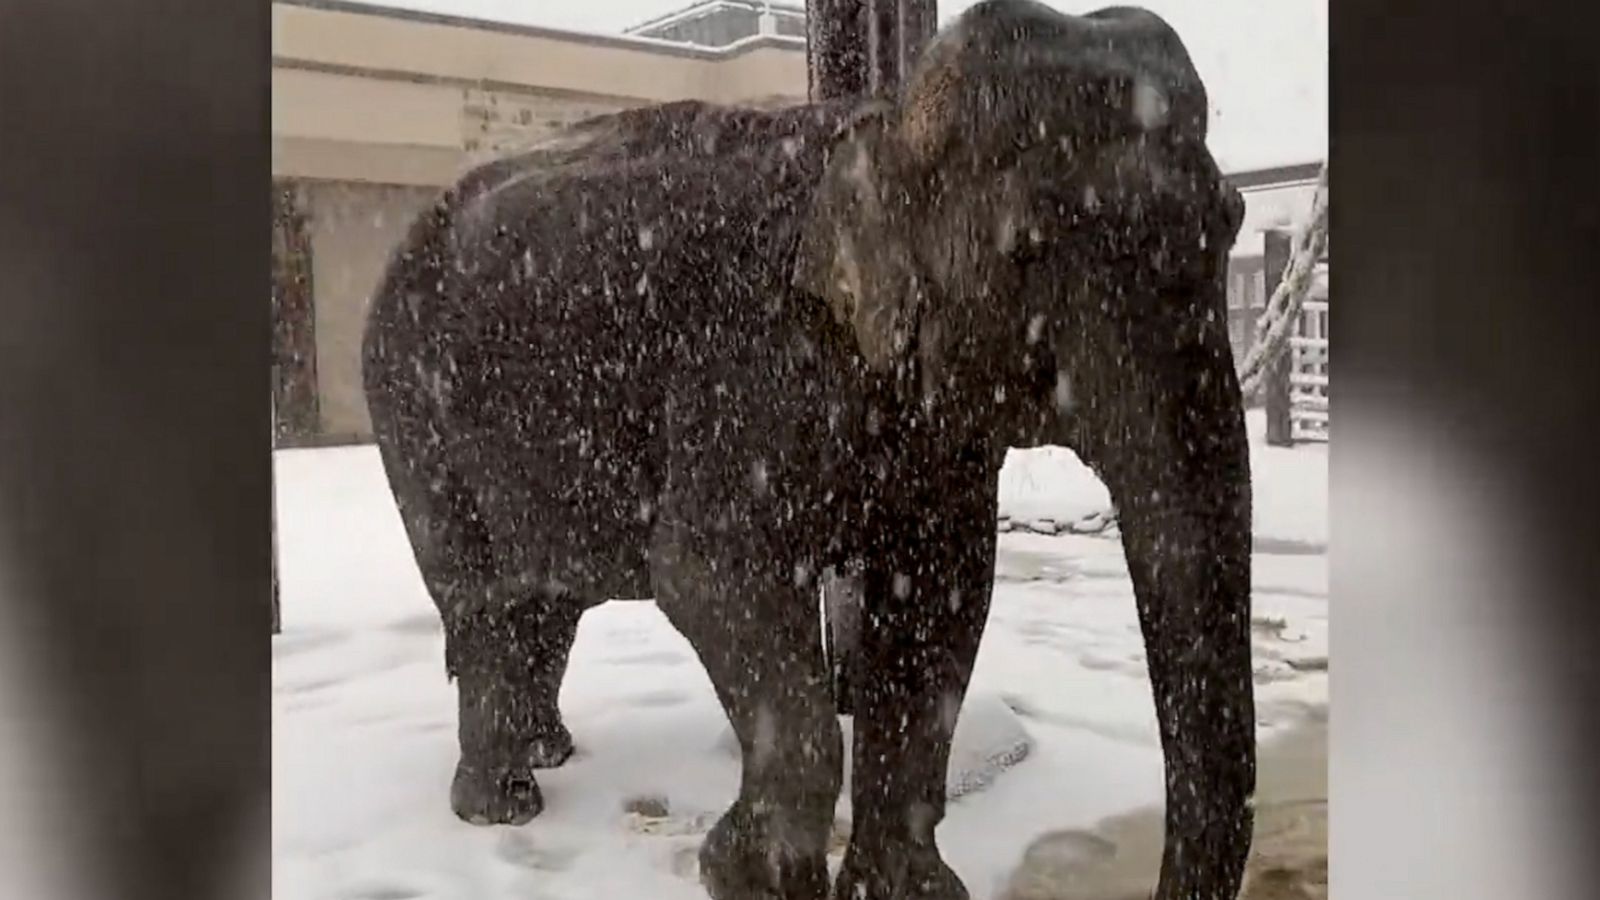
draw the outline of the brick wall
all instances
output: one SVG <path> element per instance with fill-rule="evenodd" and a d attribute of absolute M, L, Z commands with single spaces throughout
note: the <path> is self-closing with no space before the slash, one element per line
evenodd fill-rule
<path fill-rule="evenodd" d="M 618 111 L 631 106 L 631 102 L 616 98 L 572 96 L 473 88 L 463 90 L 461 123 L 463 147 L 472 163 L 477 163 L 513 152 L 560 128 L 594 116 Z"/>

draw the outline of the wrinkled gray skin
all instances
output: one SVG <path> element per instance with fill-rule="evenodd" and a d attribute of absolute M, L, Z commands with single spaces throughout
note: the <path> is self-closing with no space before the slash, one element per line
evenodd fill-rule
<path fill-rule="evenodd" d="M 447 670 L 459 683 L 461 757 L 450 799 L 457 815 L 479 823 L 522 823 L 543 807 L 533 770 L 562 762 L 572 748 L 555 703 L 581 610 L 610 598 L 651 596 L 700 657 L 743 747 L 741 791 L 701 848 L 702 875 L 713 898 L 826 898 L 825 850 L 844 753 L 821 648 L 815 575 L 849 559 L 867 560 L 855 728 L 852 838 L 834 896 L 849 898 L 959 898 L 967 893 L 934 846 L 953 727 L 983 630 L 992 588 L 998 473 L 1007 447 L 1070 446 L 1106 481 L 1118 507 L 1143 630 L 1167 770 L 1167 841 L 1158 898 L 1232 900 L 1248 850 L 1255 763 L 1249 639 L 1249 471 L 1240 395 L 1225 329 L 1224 269 L 1243 209 L 1204 146 L 1207 97 L 1179 39 L 1157 16 L 1129 9 L 1071 17 L 1026 0 L 990 0 L 967 11 L 932 41 L 900 102 L 759 112 L 683 103 L 592 119 L 533 152 L 474 171 L 415 225 L 373 303 L 364 349 L 367 391 L 381 454 L 424 578 L 445 622 Z"/>

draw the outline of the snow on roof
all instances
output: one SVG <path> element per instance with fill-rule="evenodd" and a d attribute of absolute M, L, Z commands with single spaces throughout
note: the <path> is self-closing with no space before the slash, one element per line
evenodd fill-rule
<path fill-rule="evenodd" d="M 1246 206 L 1244 218 L 1230 256 L 1235 257 L 1261 256 L 1264 251 L 1264 232 L 1274 229 L 1299 227 L 1310 212 L 1316 189 L 1316 181 L 1282 183 L 1262 186 L 1256 189 L 1242 191 Z"/>
<path fill-rule="evenodd" d="M 741 45 L 753 38 L 780 37 L 802 51 L 805 46 L 806 18 L 804 9 L 769 3 L 764 0 L 702 0 L 696 4 L 627 28 L 626 34 L 719 48 Z"/>
<path fill-rule="evenodd" d="M 1213 121 L 1211 135 L 1207 143 L 1222 170 L 1227 174 L 1254 172 L 1319 164 L 1328 157 L 1325 134 L 1320 142 L 1303 137 L 1287 139 L 1271 134 L 1261 135 L 1254 130 L 1243 133 L 1218 127 L 1221 123 Z M 1314 171 L 1309 177 L 1313 182 L 1317 176 Z"/>
<path fill-rule="evenodd" d="M 487 16 L 463 14 L 457 8 L 473 5 L 445 0 L 271 0 L 276 4 L 339 12 L 391 17 L 458 27 L 536 36 L 708 57 L 732 55 L 748 46 L 760 44 L 804 51 L 805 38 L 779 34 L 754 34 L 715 46 L 632 33 L 620 33 L 569 27 L 554 27 L 531 19 L 526 15 Z"/>
<path fill-rule="evenodd" d="M 806 14 L 805 7 L 763 0 L 701 0 L 691 5 L 657 16 L 624 29 L 624 33 L 630 34 L 663 27 L 728 9 L 761 12 L 769 12 L 779 15 L 804 18 Z"/>

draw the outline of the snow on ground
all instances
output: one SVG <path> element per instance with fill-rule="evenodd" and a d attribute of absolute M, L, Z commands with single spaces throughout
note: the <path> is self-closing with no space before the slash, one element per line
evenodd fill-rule
<path fill-rule="evenodd" d="M 274 884 L 279 900 L 442 898 L 703 898 L 692 863 L 699 839 L 736 792 L 739 762 L 719 747 L 727 724 L 691 649 L 650 602 L 619 602 L 593 609 L 583 619 L 560 704 L 580 749 L 567 766 L 540 774 L 547 809 L 526 827 L 478 828 L 455 820 L 446 800 L 456 755 L 454 688 L 444 680 L 441 626 L 419 579 L 373 447 L 276 453 L 284 631 L 273 639 Z M 1161 801 L 1161 760 L 1130 583 L 1119 542 L 1102 538 L 1004 534 L 1000 538 L 999 581 L 972 688 L 972 696 L 1002 700 L 1016 711 L 1035 743 L 1030 754 L 984 789 L 952 802 L 937 839 L 978 900 L 995 897 L 1029 841 L 1049 831 L 1083 827 Z M 1259 733 L 1268 738 L 1327 705 L 1327 446 L 1264 447 L 1260 413 L 1251 414 L 1256 509 L 1255 603 Z M 1013 452 L 1002 476 L 1002 508 L 1013 516 L 1074 516 L 1105 503 L 1104 488 L 1065 450 Z M 665 800 L 667 816 L 646 819 L 624 809 L 640 796 Z"/>
<path fill-rule="evenodd" d="M 1291 450 L 1266 446 L 1264 413 L 1260 409 L 1248 411 L 1245 422 L 1251 439 L 1255 530 L 1258 545 L 1306 545 L 1303 550 L 1322 552 L 1327 545 L 1327 444 L 1304 443 Z M 1000 513 L 1020 522 L 1048 518 L 1061 523 L 1107 507 L 1110 498 L 1103 484 L 1069 449 L 1048 447 L 1010 452 L 1001 475 Z"/>

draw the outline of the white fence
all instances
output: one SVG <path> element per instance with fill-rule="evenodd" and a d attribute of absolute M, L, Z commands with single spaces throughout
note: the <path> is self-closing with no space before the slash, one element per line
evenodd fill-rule
<path fill-rule="evenodd" d="M 1318 265 L 1311 293 L 1302 305 L 1300 319 L 1290 340 L 1291 363 L 1289 377 L 1291 432 L 1294 440 L 1327 440 L 1329 435 L 1329 358 L 1330 354 L 1329 329 L 1329 264 L 1326 259 Z"/>

